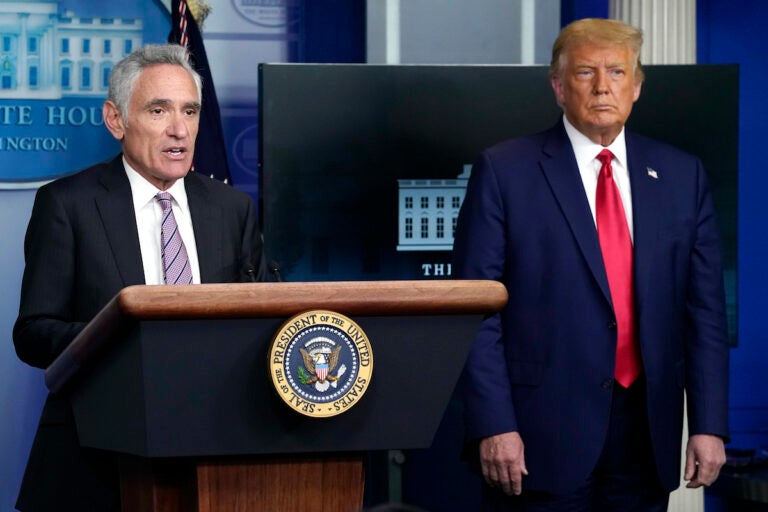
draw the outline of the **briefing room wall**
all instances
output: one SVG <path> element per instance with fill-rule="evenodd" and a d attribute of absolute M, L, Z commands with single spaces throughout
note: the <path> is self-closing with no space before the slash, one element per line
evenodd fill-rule
<path fill-rule="evenodd" d="M 765 321 L 766 302 L 765 292 L 768 288 L 768 274 L 765 270 L 765 258 L 768 251 L 768 210 L 765 206 L 765 192 L 768 187 L 768 175 L 765 171 L 764 152 L 764 137 L 768 108 L 764 86 L 768 81 L 768 68 L 764 65 L 768 42 L 765 24 L 768 19 L 768 3 L 745 0 L 699 0 L 697 4 L 698 60 L 699 64 L 738 63 L 740 67 L 739 156 L 739 210 L 738 311 L 738 347 L 731 351 L 730 417 L 733 447 L 752 448 L 768 445 L 768 326 Z"/>
<path fill-rule="evenodd" d="M 768 447 L 768 327 L 765 320 L 766 303 L 765 292 L 768 288 L 768 274 L 765 270 L 765 258 L 768 251 L 768 210 L 765 206 L 765 192 L 768 187 L 768 175 L 765 171 L 764 152 L 764 137 L 768 108 L 764 87 L 768 80 L 768 67 L 764 65 L 768 44 L 768 33 L 764 30 L 768 17 L 768 3 L 745 0 L 697 0 L 697 62 L 703 64 L 736 63 L 740 64 L 738 247 L 738 346 L 731 351 L 730 407 L 731 448 L 747 448 Z M 766 506 L 730 503 L 711 493 L 707 493 L 706 510 L 710 512 L 726 512 L 732 510 L 766 510 Z"/>

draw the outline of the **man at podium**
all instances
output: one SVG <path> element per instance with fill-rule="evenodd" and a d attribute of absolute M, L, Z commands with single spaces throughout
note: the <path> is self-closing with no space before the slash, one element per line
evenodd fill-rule
<path fill-rule="evenodd" d="M 112 70 L 102 117 L 108 130 L 121 143 L 122 153 L 109 162 L 98 164 L 39 188 L 25 238 L 25 262 L 19 315 L 12 334 L 20 360 L 43 369 L 50 365 L 106 303 L 125 286 L 140 284 L 186 284 L 264 280 L 266 272 L 261 238 L 251 197 L 200 172 L 191 172 L 201 104 L 201 79 L 188 62 L 185 48 L 177 45 L 152 45 L 139 49 L 118 63 Z M 17 503 L 19 511 L 120 510 L 119 479 L 115 455 L 80 447 L 67 391 L 48 395 L 30 454 Z"/>

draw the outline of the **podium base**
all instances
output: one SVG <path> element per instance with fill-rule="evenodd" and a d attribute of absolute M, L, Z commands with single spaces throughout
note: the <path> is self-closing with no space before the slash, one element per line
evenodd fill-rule
<path fill-rule="evenodd" d="M 253 510 L 319 512 L 331 510 L 341 512 L 358 512 L 362 509 L 364 480 L 363 455 L 353 455 L 260 457 L 252 459 L 148 459 L 124 455 L 120 461 L 122 511 L 136 512 L 249 512 Z"/>

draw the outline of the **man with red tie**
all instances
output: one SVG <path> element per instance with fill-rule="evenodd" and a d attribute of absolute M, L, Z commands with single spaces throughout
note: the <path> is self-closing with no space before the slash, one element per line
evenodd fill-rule
<path fill-rule="evenodd" d="M 689 488 L 712 484 L 725 460 L 724 440 L 727 436 L 728 350 L 720 247 L 710 191 L 700 160 L 669 146 L 627 131 L 623 127 L 640 92 L 644 75 L 638 59 L 643 38 L 640 30 L 615 20 L 583 19 L 564 28 L 554 43 L 550 68 L 551 85 L 564 115 L 554 127 L 542 133 L 503 142 L 483 152 L 474 166 L 458 222 L 454 248 L 455 270 L 461 278 L 499 280 L 507 286 L 510 301 L 502 312 L 483 321 L 466 366 L 465 398 L 468 456 L 477 463 L 484 477 L 483 511 L 666 511 L 669 492 L 679 485 L 684 393 L 688 400 L 689 437 L 684 475 Z"/>

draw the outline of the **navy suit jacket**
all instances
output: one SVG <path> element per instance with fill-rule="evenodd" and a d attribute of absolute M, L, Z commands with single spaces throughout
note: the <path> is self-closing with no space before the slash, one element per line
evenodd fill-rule
<path fill-rule="evenodd" d="M 562 122 L 545 132 L 501 143 L 483 152 L 473 169 L 458 223 L 454 248 L 455 270 L 460 278 L 498 280 L 506 285 L 510 300 L 502 312 L 483 321 L 467 363 L 465 379 L 466 432 L 469 443 L 502 432 L 518 431 L 523 438 L 528 475 L 523 488 L 567 493 L 583 483 L 597 462 L 606 437 L 612 397 L 616 331 L 608 285 L 595 226 L 570 142 Z M 688 396 L 689 433 L 727 436 L 728 357 L 721 254 L 710 191 L 700 160 L 670 146 L 630 133 L 625 133 L 634 217 L 634 268 L 637 326 L 647 388 L 649 422 L 654 454 L 662 484 L 668 491 L 679 486 L 684 389 Z"/>
<path fill-rule="evenodd" d="M 47 184 L 38 190 L 25 239 L 25 263 L 19 316 L 14 327 L 14 343 L 19 359 L 33 366 L 45 368 L 62 352 L 88 322 L 124 287 L 144 283 L 144 273 L 130 185 L 122 163 L 122 155 L 109 162 L 96 165 L 74 175 Z M 48 395 L 30 456 L 17 506 L 22 510 L 111 510 L 116 504 L 117 468 L 112 459 L 79 449 L 68 397 L 65 393 Z M 251 199 L 230 186 L 196 173 L 189 173 L 185 179 L 185 187 L 191 213 L 202 282 L 232 282 L 248 280 L 245 269 L 254 268 L 257 278 L 265 278 L 262 240 Z"/>

